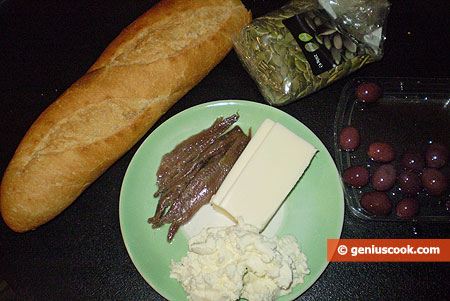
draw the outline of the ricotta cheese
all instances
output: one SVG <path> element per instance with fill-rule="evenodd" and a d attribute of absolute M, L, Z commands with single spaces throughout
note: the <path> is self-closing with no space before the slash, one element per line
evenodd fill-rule
<path fill-rule="evenodd" d="M 189 295 L 189 300 L 234 300 L 245 298 L 249 300 L 274 300 L 291 292 L 294 286 L 304 282 L 304 276 L 310 273 L 307 263 L 307 258 L 301 251 L 300 246 L 294 236 L 288 235 L 279 238 L 275 236 L 270 238 L 260 234 L 256 227 L 243 223 L 239 218 L 239 223 L 234 226 L 206 228 L 189 240 L 189 250 L 186 256 L 179 262 L 172 261 L 170 265 L 170 277 L 178 280 Z"/>

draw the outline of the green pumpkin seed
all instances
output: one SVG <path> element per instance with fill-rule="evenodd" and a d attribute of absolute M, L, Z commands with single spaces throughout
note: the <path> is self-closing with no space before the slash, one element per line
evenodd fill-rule
<path fill-rule="evenodd" d="M 333 36 L 333 44 L 336 49 L 341 49 L 343 45 L 342 39 L 340 34 L 338 33 Z"/>
<path fill-rule="evenodd" d="M 300 72 L 307 72 L 307 70 L 304 62 L 303 62 L 299 59 L 295 59 L 295 65 L 298 70 L 300 70 Z"/>
<path fill-rule="evenodd" d="M 332 45 L 331 42 L 330 37 L 328 36 L 324 36 L 323 39 L 325 47 L 329 50 L 331 50 Z"/>
<path fill-rule="evenodd" d="M 254 79 L 267 102 L 274 105 L 283 105 L 310 94 L 358 69 L 365 64 L 377 60 L 370 48 L 362 47 L 343 34 L 333 25 L 328 16 L 319 6 L 316 0 L 293 0 L 281 8 L 262 17 L 255 19 L 244 27 L 238 36 L 233 40 L 236 51 L 245 68 Z M 312 71 L 311 67 L 302 50 L 291 33 L 281 21 L 302 14 L 305 22 L 312 30 L 316 29 L 314 34 L 301 34 L 298 38 L 306 43 L 304 48 L 308 51 L 313 52 L 324 46 L 330 53 L 337 66 L 316 76 Z"/>
<path fill-rule="evenodd" d="M 357 49 L 357 45 L 352 41 L 348 38 L 346 36 L 343 40 L 343 44 L 346 49 L 353 53 L 355 53 Z"/>
<path fill-rule="evenodd" d="M 345 50 L 345 56 L 348 60 L 352 60 L 350 59 L 354 58 L 354 53 L 349 51 L 350 50 Z"/>

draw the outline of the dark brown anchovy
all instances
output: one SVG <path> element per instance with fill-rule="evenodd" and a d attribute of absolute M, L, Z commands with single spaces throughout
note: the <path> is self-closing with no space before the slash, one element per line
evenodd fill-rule
<path fill-rule="evenodd" d="M 154 216 L 148 219 L 148 223 L 152 224 L 152 228 L 158 228 L 162 226 L 161 217 L 168 213 L 165 211 L 177 200 L 182 192 L 190 181 L 199 171 L 204 166 L 204 162 L 198 162 L 198 164 L 195 164 L 189 174 L 188 174 L 177 182 L 173 184 L 170 188 L 165 191 L 158 202 L 156 210 Z"/>
<path fill-rule="evenodd" d="M 167 215 L 162 218 L 165 222 L 171 222 L 167 237 L 167 241 L 171 241 L 181 225 L 189 221 L 194 214 L 204 205 L 208 203 L 212 197 L 217 191 L 239 156 L 242 152 L 248 143 L 249 138 L 243 133 L 236 138 L 236 139 L 226 153 L 222 155 L 216 156 L 209 161 L 198 173 L 185 189 L 179 199 L 173 204 L 171 209 Z M 175 216 L 171 213 L 174 212 Z"/>
<path fill-rule="evenodd" d="M 237 113 L 227 118 L 219 117 L 216 120 L 210 128 L 204 130 L 199 133 L 192 136 L 180 143 L 170 152 L 164 155 L 157 173 L 157 179 L 158 191 L 153 195 L 156 197 L 160 196 L 165 191 L 175 175 L 184 169 L 185 164 L 195 159 L 198 155 L 200 153 L 210 145 L 232 125 L 238 120 L 239 116 Z"/>
<path fill-rule="evenodd" d="M 201 168 L 198 172 L 200 172 L 207 164 L 211 164 L 211 162 L 220 160 L 230 148 L 239 135 L 244 135 L 240 127 L 236 126 L 230 131 L 219 138 L 210 148 L 216 148 L 213 146 L 217 145 L 217 152 L 214 153 L 214 155 L 208 157 Z M 158 224 L 170 223 L 178 217 L 179 213 L 177 210 L 177 206 L 173 206 L 168 209 L 166 213 L 161 216 L 159 222 L 152 221 L 154 222 L 154 227 L 158 227 Z M 188 185 L 194 180 L 198 173 L 192 173 L 186 180 L 183 184 L 184 184 L 178 195 L 175 198 L 170 201 L 172 201 L 171 205 L 178 201 L 181 194 Z M 161 203 L 162 197 L 160 201 Z"/>
<path fill-rule="evenodd" d="M 172 205 L 174 201 L 176 201 L 182 192 L 190 182 L 212 157 L 223 154 L 228 150 L 238 134 L 243 134 L 241 129 L 238 127 L 234 127 L 233 129 L 221 136 L 211 145 L 201 153 L 200 153 L 196 159 L 186 164 L 184 170 L 176 175 L 162 195 L 158 203 L 156 211 L 154 216 L 147 221 L 153 224 L 153 228 L 157 228 L 162 225 L 160 218 L 164 215 L 167 208 Z"/>

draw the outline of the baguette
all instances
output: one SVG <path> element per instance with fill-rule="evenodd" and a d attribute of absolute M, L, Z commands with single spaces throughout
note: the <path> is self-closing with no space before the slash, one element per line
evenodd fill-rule
<path fill-rule="evenodd" d="M 24 232 L 34 229 L 54 218 L 66 208 L 94 181 L 120 157 L 132 147 L 170 107 L 206 76 L 225 56 L 232 48 L 231 35 L 236 32 L 251 19 L 251 15 L 239 0 L 162 0 L 121 32 L 83 76 L 70 87 L 36 119 L 20 143 L 3 176 L 0 191 L 0 210 L 5 223 L 15 232 Z"/>

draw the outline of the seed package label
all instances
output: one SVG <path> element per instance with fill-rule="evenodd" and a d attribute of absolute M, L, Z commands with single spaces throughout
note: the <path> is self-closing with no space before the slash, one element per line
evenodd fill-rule
<path fill-rule="evenodd" d="M 317 36 L 315 32 L 304 23 L 305 18 L 304 14 L 300 14 L 287 19 L 283 20 L 283 24 L 287 27 L 302 50 L 309 64 L 314 75 L 316 76 L 331 69 L 336 66 L 333 61 L 330 51 L 315 38 Z"/>

